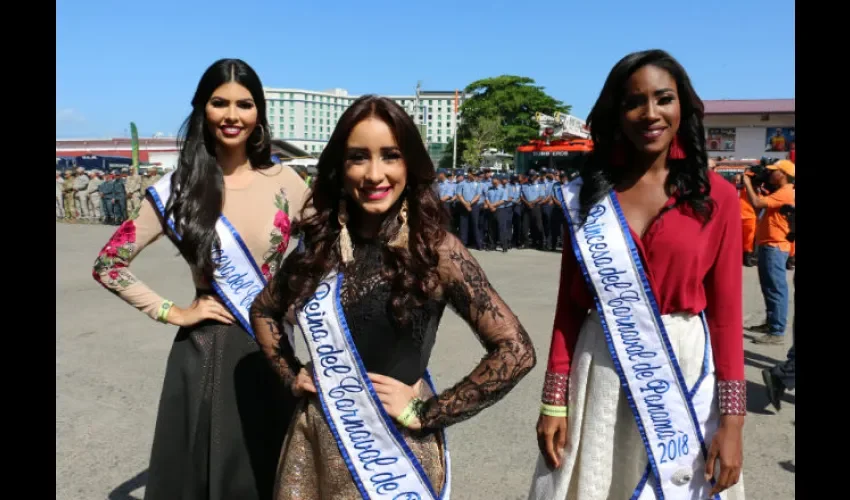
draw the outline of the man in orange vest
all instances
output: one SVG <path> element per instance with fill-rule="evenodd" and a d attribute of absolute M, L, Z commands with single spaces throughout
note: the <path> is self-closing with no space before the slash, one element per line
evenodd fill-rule
<path fill-rule="evenodd" d="M 795 164 L 787 160 L 780 160 L 766 168 L 770 172 L 769 183 L 775 189 L 767 196 L 761 196 L 753 189 L 751 177 L 745 175 L 743 181 L 750 202 L 755 209 L 765 209 L 765 213 L 758 223 L 756 234 L 758 246 L 758 263 L 759 279 L 766 305 L 766 323 L 747 329 L 764 334 L 753 340 L 757 343 L 772 344 L 783 344 L 787 321 L 789 294 L 786 267 L 792 243 L 787 238 L 790 231 L 789 221 L 781 212 L 782 207 L 786 205 L 795 206 L 795 198 L 793 182 L 795 175 Z"/>

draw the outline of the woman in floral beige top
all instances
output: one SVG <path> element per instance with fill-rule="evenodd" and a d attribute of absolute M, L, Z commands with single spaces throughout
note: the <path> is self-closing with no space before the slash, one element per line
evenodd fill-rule
<path fill-rule="evenodd" d="M 124 222 L 96 258 L 93 275 L 99 283 L 153 319 L 180 326 L 169 356 L 159 408 L 146 489 L 146 499 L 270 499 L 281 445 L 292 407 L 275 373 L 268 367 L 231 291 L 243 292 L 241 269 L 227 271 L 222 259 L 228 249 L 242 254 L 246 270 L 255 269 L 260 287 L 275 274 L 290 243 L 290 214 L 300 213 L 308 186 L 290 167 L 272 164 L 263 87 L 255 72 L 242 61 L 230 59 L 216 62 L 204 73 L 192 102 L 193 110 L 185 125 L 178 169 L 148 189 L 137 219 Z M 174 305 L 141 282 L 129 269 L 129 263 L 141 250 L 164 234 L 169 237 L 190 265 L 197 291 L 195 300 L 186 307 Z M 227 224 L 239 235 L 228 241 Z M 249 292 L 242 302 L 249 307 L 253 298 Z"/>

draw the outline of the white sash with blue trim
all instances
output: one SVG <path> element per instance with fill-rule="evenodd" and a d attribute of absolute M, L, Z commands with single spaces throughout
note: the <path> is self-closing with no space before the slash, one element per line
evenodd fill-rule
<path fill-rule="evenodd" d="M 565 214 L 574 252 L 594 297 L 609 351 L 647 452 L 649 466 L 630 498 L 642 500 L 685 500 L 707 498 L 714 480 L 705 481 L 704 469 L 707 452 L 706 440 L 715 433 L 718 423 L 717 411 L 713 411 L 715 384 L 713 369 L 706 369 L 693 388 L 688 388 L 671 345 L 656 302 L 627 223 L 614 193 L 610 193 L 592 207 L 585 224 L 579 228 L 574 225 L 578 219 L 579 195 L 583 181 L 579 178 L 554 191 Z M 710 341 L 706 338 L 706 363 L 710 363 Z"/>
<path fill-rule="evenodd" d="M 228 309 L 251 336 L 255 336 L 250 324 L 249 310 L 254 299 L 264 288 L 266 281 L 259 267 L 239 234 L 223 213 L 216 222 L 215 229 L 220 240 L 221 248 L 213 251 L 213 262 L 216 267 L 211 285 Z M 161 216 L 165 219 L 165 208 L 171 194 L 171 179 L 174 172 L 169 172 L 147 190 Z M 178 240 L 182 237 L 175 230 L 173 217 L 166 220 Z"/>
<path fill-rule="evenodd" d="M 313 363 L 314 381 L 324 415 L 352 477 L 364 500 L 380 499 L 417 500 L 448 500 L 450 496 L 450 460 L 444 431 L 440 431 L 444 446 L 445 480 L 439 497 L 420 463 L 408 446 L 394 421 L 386 412 L 373 387 L 350 334 L 340 300 L 340 290 L 343 274 L 331 274 L 319 284 L 315 293 L 296 314 L 297 323 L 304 337 Z M 436 394 L 430 375 L 426 370 L 425 379 L 432 391 Z"/>

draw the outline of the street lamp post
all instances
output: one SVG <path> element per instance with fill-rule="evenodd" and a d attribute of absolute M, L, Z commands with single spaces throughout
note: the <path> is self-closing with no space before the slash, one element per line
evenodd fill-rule
<path fill-rule="evenodd" d="M 458 92 L 456 89 L 455 93 L 454 104 L 453 108 L 454 112 L 453 141 L 453 158 L 452 167 L 453 173 L 456 168 L 457 152 L 457 132 L 459 123 L 458 114 Z"/>

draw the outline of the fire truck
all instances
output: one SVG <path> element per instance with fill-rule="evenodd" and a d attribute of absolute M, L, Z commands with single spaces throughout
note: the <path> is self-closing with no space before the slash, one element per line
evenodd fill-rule
<path fill-rule="evenodd" d="M 576 174 L 592 148 L 589 131 L 585 121 L 569 114 L 557 113 L 553 116 L 537 113 L 535 119 L 539 126 L 539 139 L 533 139 L 517 148 L 514 165 L 516 173 L 527 173 L 531 168 L 538 171 L 543 168 L 556 169 L 563 171 L 572 176 Z"/>

